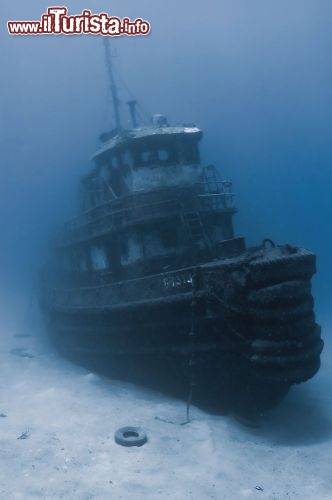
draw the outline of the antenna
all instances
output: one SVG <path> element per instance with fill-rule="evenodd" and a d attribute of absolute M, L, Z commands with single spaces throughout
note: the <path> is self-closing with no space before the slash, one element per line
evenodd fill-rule
<path fill-rule="evenodd" d="M 127 102 L 127 103 L 129 107 L 130 114 L 133 128 L 136 128 L 137 126 L 136 112 L 135 107 L 137 103 L 137 101 L 135 100 L 131 100 Z"/>
<path fill-rule="evenodd" d="M 119 102 L 117 94 L 117 89 L 114 78 L 112 62 L 112 58 L 109 45 L 109 40 L 107 36 L 103 37 L 105 52 L 105 60 L 110 82 L 110 86 L 114 113 L 116 129 L 119 131 L 121 130 L 121 125 L 119 109 Z"/>

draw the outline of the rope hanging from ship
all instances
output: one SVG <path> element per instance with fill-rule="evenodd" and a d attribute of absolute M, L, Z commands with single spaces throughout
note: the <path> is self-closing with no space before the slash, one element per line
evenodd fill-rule
<path fill-rule="evenodd" d="M 196 294 L 197 282 L 197 276 L 198 272 L 196 268 L 193 274 L 192 300 L 191 303 L 191 328 L 189 333 L 190 341 L 190 354 L 188 364 L 190 381 L 189 382 L 189 388 L 186 407 L 186 423 L 190 423 L 190 408 L 194 392 L 195 384 L 195 375 L 196 357 L 195 350 L 196 338 L 197 338 L 195 321 L 197 300 Z"/>
<path fill-rule="evenodd" d="M 184 425 L 190 423 L 190 409 L 196 384 L 195 376 L 196 360 L 196 344 L 197 336 L 196 321 L 197 291 L 199 268 L 195 268 L 193 275 L 192 300 L 191 301 L 191 328 L 189 332 L 190 342 L 190 353 L 188 362 L 189 376 L 189 387 L 186 406 L 186 420 L 180 425 Z M 225 303 L 216 293 L 211 290 L 211 294 L 215 300 L 217 300 L 222 306 L 224 310 L 238 313 L 242 311 L 238 308 L 232 307 Z M 232 332 L 236 336 L 246 343 L 249 341 L 242 335 L 228 322 L 224 316 L 221 319 Z"/>

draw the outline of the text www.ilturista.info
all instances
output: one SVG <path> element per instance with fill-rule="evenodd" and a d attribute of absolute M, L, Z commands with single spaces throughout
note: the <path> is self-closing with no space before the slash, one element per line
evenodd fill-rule
<path fill-rule="evenodd" d="M 64 34 L 68 35 L 83 34 L 100 34 L 106 36 L 118 36 L 125 35 L 129 36 L 146 35 L 150 32 L 150 24 L 145 20 L 138 18 L 133 21 L 126 17 L 122 19 L 114 16 L 110 17 L 106 13 L 94 14 L 89 10 L 85 9 L 81 15 L 67 16 L 68 10 L 66 7 L 49 7 L 46 14 L 41 15 L 41 21 L 8 21 L 7 24 L 9 34 L 16 35 L 21 35 Z"/>

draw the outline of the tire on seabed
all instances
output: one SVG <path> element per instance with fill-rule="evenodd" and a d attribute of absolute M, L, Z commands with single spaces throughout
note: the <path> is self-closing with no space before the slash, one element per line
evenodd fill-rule
<path fill-rule="evenodd" d="M 126 426 L 117 430 L 114 437 L 116 443 L 123 446 L 128 447 L 138 446 L 139 447 L 143 445 L 147 442 L 147 437 L 145 432 L 141 428 L 137 427 L 130 426 Z"/>

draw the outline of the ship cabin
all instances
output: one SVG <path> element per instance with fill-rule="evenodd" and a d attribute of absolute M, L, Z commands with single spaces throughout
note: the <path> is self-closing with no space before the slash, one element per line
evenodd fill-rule
<path fill-rule="evenodd" d="M 163 272 L 170 269 L 189 266 L 193 264 L 239 253 L 244 250 L 244 240 L 233 236 L 232 217 L 235 212 L 230 181 L 220 181 L 216 168 L 212 166 L 202 167 L 198 144 L 202 136 L 201 130 L 193 125 L 170 126 L 163 115 L 154 115 L 152 126 L 136 128 L 102 136 L 102 144 L 93 156 L 94 168 L 81 182 L 81 210 L 78 217 L 66 225 L 59 238 L 57 247 L 66 270 L 72 269 L 81 277 L 87 275 L 90 283 L 92 274 L 112 282 Z"/>

